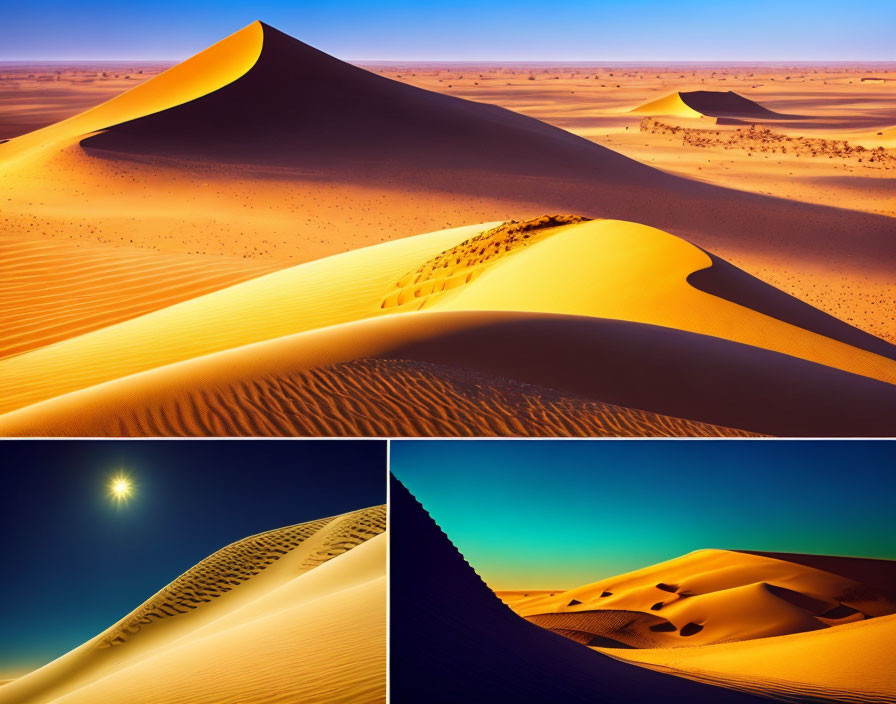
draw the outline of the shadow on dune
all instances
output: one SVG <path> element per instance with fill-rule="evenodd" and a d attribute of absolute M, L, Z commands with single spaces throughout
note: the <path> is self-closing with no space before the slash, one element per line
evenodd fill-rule
<path fill-rule="evenodd" d="M 820 555 L 739 550 L 737 552 L 772 558 L 821 570 L 864 584 L 880 592 L 896 604 L 896 561 L 879 559 Z"/>
<path fill-rule="evenodd" d="M 692 238 L 710 248 L 724 242 L 758 251 L 786 251 L 805 259 L 823 259 L 833 252 L 849 251 L 850 261 L 881 269 L 892 256 L 890 218 L 735 191 L 667 174 L 555 127 L 496 106 L 459 99 L 393 81 L 335 59 L 264 24 L 260 59 L 246 74 L 226 86 L 191 102 L 111 127 L 80 142 L 93 156 L 145 156 L 241 165 L 292 167 L 316 178 L 446 192 L 462 197 L 496 197 L 536 203 L 570 212 L 642 222 Z"/>
<path fill-rule="evenodd" d="M 790 119 L 802 119 L 802 115 L 784 114 L 775 112 L 766 108 L 760 104 L 732 91 L 691 91 L 679 93 L 681 100 L 692 109 L 705 115 L 713 117 L 771 119 L 783 120 Z"/>
<path fill-rule="evenodd" d="M 390 577 L 392 610 L 391 641 L 391 700 L 397 704 L 417 704 L 421 702 L 514 702 L 518 704 L 591 703 L 738 704 L 768 700 L 657 673 L 620 662 L 524 621 L 497 599 L 407 489 L 392 477 L 390 500 Z"/>
<path fill-rule="evenodd" d="M 896 346 L 850 325 L 754 277 L 724 260 L 704 250 L 713 262 L 711 266 L 694 272 L 686 278 L 690 285 L 704 292 L 727 300 L 790 324 L 887 358 L 896 360 Z"/>

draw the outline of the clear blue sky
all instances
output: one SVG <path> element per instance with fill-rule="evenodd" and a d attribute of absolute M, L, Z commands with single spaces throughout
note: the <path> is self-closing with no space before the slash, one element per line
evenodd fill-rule
<path fill-rule="evenodd" d="M 0 464 L 3 468 L 0 496 L 0 567 L 0 676 L 21 674 L 61 655 L 103 631 L 193 565 L 229 543 L 260 532 L 385 503 L 386 481 L 385 441 L 1 441 Z M 107 482 L 121 468 L 136 482 L 135 496 L 121 507 L 108 497 Z"/>
<path fill-rule="evenodd" d="M 348 60 L 570 60 L 574 61 L 771 60 L 896 60 L 896 4 L 890 0 L 871 0 L 857 5 L 839 0 L 713 0 L 648 0 L 614 3 L 574 0 L 422 3 L 417 0 L 320 0 L 313 2 L 266 0 L 258 2 L 160 0 L 141 4 L 105 1 L 37 0 L 4 3 L 0 20 L 0 60 L 109 59 L 183 59 L 258 18 L 329 53 Z"/>
<path fill-rule="evenodd" d="M 896 559 L 896 512 L 896 442 L 854 441 L 534 441 L 401 441 L 391 443 L 391 470 L 419 500 L 471 564 L 493 588 L 569 588 L 664 561 L 701 548 L 742 549 Z"/>

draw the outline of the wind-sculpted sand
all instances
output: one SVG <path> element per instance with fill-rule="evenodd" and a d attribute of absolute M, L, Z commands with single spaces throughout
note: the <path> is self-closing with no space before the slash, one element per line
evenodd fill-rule
<path fill-rule="evenodd" d="M 189 256 L 119 248 L 111 250 L 85 243 L 73 244 L 59 241 L 0 237 L 0 315 L 4 322 L 0 335 L 0 357 L 15 355 L 129 319 L 269 272 L 279 267 L 266 261 L 206 256 Z"/>
<path fill-rule="evenodd" d="M 158 400 L 141 396 L 130 400 L 112 395 L 76 405 L 77 413 L 44 413 L 40 433 L 76 436 L 422 436 L 465 436 L 622 437 L 663 436 L 724 437 L 748 436 L 752 433 L 594 401 L 531 384 L 449 366 L 409 360 L 365 359 L 296 371 L 288 375 L 246 377 L 225 385 L 190 387 L 186 381 L 180 393 L 176 391 Z M 107 402 L 117 407 L 111 414 Z"/>
<path fill-rule="evenodd" d="M 317 702 L 385 702 L 385 544 L 386 512 L 382 506 L 254 535 L 227 546 L 196 565 L 109 629 L 53 662 L 0 688 L 0 703 L 21 704 L 54 701 L 74 704 L 118 699 L 126 692 L 128 702 L 270 702 L 287 700 Z"/>

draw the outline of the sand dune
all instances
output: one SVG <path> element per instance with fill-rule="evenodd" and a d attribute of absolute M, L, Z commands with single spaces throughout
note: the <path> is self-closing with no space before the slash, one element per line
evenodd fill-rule
<path fill-rule="evenodd" d="M 301 700 L 311 702 L 385 702 L 385 507 L 377 507 L 263 533 L 231 544 L 196 565 L 119 622 L 75 650 L 0 689 L 0 702 L 21 704 L 54 701 L 74 704 L 119 699 L 127 692 L 127 702 L 225 702 Z"/>
<path fill-rule="evenodd" d="M 393 620 L 391 627 L 391 699 L 398 704 L 428 701 L 445 702 L 490 700 L 529 703 L 552 701 L 593 702 L 597 695 L 604 702 L 655 702 L 659 691 L 664 702 L 712 702 L 716 704 L 763 701 L 757 697 L 634 668 L 529 624 L 500 603 L 405 487 L 392 478 L 390 498 L 391 541 L 390 556 L 390 579 Z"/>
<path fill-rule="evenodd" d="M 751 100 L 732 91 L 688 91 L 673 93 L 665 97 L 642 104 L 631 110 L 633 114 L 660 115 L 694 118 L 700 117 L 780 120 L 798 118 L 799 116 L 776 113 Z"/>
<path fill-rule="evenodd" d="M 611 651 L 614 657 L 665 673 L 791 702 L 847 702 L 855 704 L 891 704 L 896 701 L 896 662 L 890 645 L 896 635 L 896 614 L 870 620 L 858 621 L 821 630 L 777 637 L 707 646 L 666 649 Z"/>
<path fill-rule="evenodd" d="M 674 648 L 757 639 L 811 631 L 896 613 L 896 599 L 891 591 L 881 591 L 870 585 L 794 561 L 723 550 L 701 550 L 661 564 L 560 593 L 516 599 L 509 605 L 518 613 L 541 626 L 562 632 L 570 632 L 582 643 L 606 647 L 651 648 Z"/>
<path fill-rule="evenodd" d="M 885 433 L 896 367 L 890 346 L 770 288 L 679 239 L 645 226 L 608 221 L 562 223 L 549 218 L 484 231 L 485 225 L 423 235 L 284 270 L 0 362 L 0 376 L 9 390 L 4 408 L 26 410 L 3 418 L 4 433 L 20 433 L 75 424 L 105 432 L 141 433 L 158 422 L 147 420 L 168 405 L 200 408 L 203 393 L 217 399 L 218 412 L 226 414 L 247 384 L 268 384 L 317 367 L 371 358 L 425 362 L 545 387 L 595 401 L 752 432 L 782 434 L 836 434 L 850 428 L 861 434 Z M 547 314 L 569 316 L 563 330 L 582 332 L 582 339 L 569 339 L 569 350 L 537 348 L 542 360 L 525 361 L 535 336 L 511 351 L 506 341 L 493 340 L 494 351 L 481 348 L 493 335 L 477 336 L 483 321 L 512 320 L 511 312 L 521 321 Z M 600 365 L 563 362 L 581 375 L 535 368 L 590 344 L 587 337 L 602 331 L 621 339 L 593 339 L 608 369 L 629 369 L 640 380 L 626 389 L 608 381 Z M 653 375 L 611 356 L 638 344 L 640 334 L 662 347 L 639 349 L 637 359 L 662 355 L 667 366 L 674 360 L 691 400 L 674 401 L 670 389 L 678 385 L 664 371 Z M 798 419 L 767 410 L 775 383 L 791 387 Z M 471 348 L 445 342 L 467 325 L 464 315 L 480 311 L 469 330 L 477 342 Z M 313 407 L 304 391 L 287 392 L 293 416 Z M 191 412 L 193 421 L 160 426 L 178 434 L 206 426 Z M 261 422 L 223 421 L 224 428 L 272 432 Z M 456 313 L 453 330 L 437 327 L 441 312 Z M 725 390 L 711 391 L 707 384 L 714 374 L 724 375 Z M 427 351 L 406 356 L 412 340 L 427 340 Z M 655 328 L 609 326 L 610 318 Z M 737 396 L 739 408 L 732 408 L 730 389 L 749 386 Z M 724 358 L 708 360 L 709 349 L 725 349 Z M 715 273 L 702 275 L 696 288 L 691 276 L 707 268 Z M 55 405 L 24 408 L 56 397 L 61 401 Z M 282 427 L 306 427 L 308 420 L 291 420 Z M 515 334 L 544 325 L 524 323 Z M 340 329 L 367 318 L 371 324 Z M 104 404 L 111 419 L 99 417 Z"/>

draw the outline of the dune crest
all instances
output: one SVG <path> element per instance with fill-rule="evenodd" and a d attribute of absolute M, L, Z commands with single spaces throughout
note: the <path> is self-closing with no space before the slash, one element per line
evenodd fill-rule
<path fill-rule="evenodd" d="M 266 701 L 273 683 L 289 696 L 306 701 L 385 701 L 385 506 L 380 506 L 251 536 L 223 548 L 196 565 L 110 628 L 53 662 L 0 688 L 0 703 L 21 704 L 54 701 L 76 704 L 109 700 L 126 690 L 129 702 L 208 702 Z M 343 653 L 351 643 L 353 666 L 348 667 Z"/>

